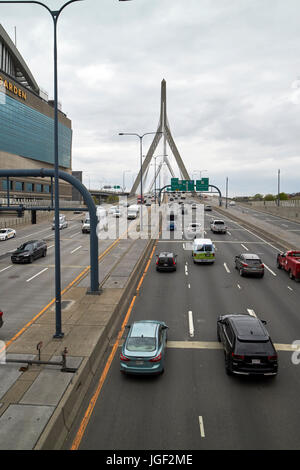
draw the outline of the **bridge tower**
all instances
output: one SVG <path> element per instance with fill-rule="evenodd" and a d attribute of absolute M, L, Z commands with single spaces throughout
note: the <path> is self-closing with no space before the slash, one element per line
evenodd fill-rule
<path fill-rule="evenodd" d="M 169 162 L 166 155 L 166 144 L 167 142 L 174 156 L 176 161 L 179 168 L 182 179 L 186 179 L 189 180 L 190 178 L 182 159 L 177 148 L 174 140 L 171 133 L 167 117 L 166 100 L 166 81 L 163 79 L 161 83 L 161 95 L 160 118 L 158 127 L 156 133 L 150 146 L 147 154 L 142 165 L 142 176 L 144 177 L 149 169 L 149 166 L 153 157 L 154 153 L 161 138 L 163 137 L 164 141 L 164 160 L 170 169 Z M 141 174 L 141 170 L 140 170 L 135 180 L 129 195 L 132 196 L 137 193 L 138 188 L 140 184 Z"/>

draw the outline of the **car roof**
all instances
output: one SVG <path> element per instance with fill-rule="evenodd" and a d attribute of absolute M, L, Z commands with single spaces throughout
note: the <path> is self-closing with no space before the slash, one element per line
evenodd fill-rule
<path fill-rule="evenodd" d="M 262 323 L 258 318 L 251 315 L 243 314 L 238 314 L 236 315 L 229 316 L 229 321 L 233 326 L 236 332 L 237 336 L 240 341 L 265 341 L 269 340 L 269 335 L 267 331 Z"/>
<path fill-rule="evenodd" d="M 197 244 L 212 244 L 212 243 L 211 239 L 196 238 L 195 240 L 194 238 L 194 243 Z"/>
<path fill-rule="evenodd" d="M 243 256 L 247 259 L 259 259 L 261 258 L 257 255 L 256 254 L 242 253 Z"/>
<path fill-rule="evenodd" d="M 131 327 L 130 336 L 138 337 L 144 335 L 142 336 L 152 337 L 156 337 L 156 333 L 159 323 L 155 321 L 137 321 L 139 322 L 134 322 Z"/>
<path fill-rule="evenodd" d="M 174 256 L 172 252 L 161 252 L 159 255 L 159 257 L 172 257 Z"/>

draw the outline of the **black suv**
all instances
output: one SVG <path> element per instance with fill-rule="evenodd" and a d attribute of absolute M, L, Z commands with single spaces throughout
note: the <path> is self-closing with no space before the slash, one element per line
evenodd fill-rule
<path fill-rule="evenodd" d="M 21 245 L 17 250 L 12 253 L 11 258 L 12 263 L 32 263 L 36 259 L 40 257 L 45 257 L 47 253 L 47 245 L 45 241 L 41 240 L 42 241 L 36 240 L 31 240 Z"/>
<path fill-rule="evenodd" d="M 217 323 L 217 331 L 218 341 L 223 343 L 225 359 L 225 367 L 227 374 L 260 375 L 276 375 L 278 370 L 278 361 L 277 354 L 272 341 L 265 327 L 266 322 L 254 316 L 246 314 L 229 314 L 220 316 Z"/>
<path fill-rule="evenodd" d="M 157 254 L 156 269 L 158 271 L 176 271 L 176 259 L 177 255 L 172 254 L 174 253 L 167 252 L 163 252 L 158 255 Z"/>
<path fill-rule="evenodd" d="M 242 254 L 235 256 L 235 268 L 239 270 L 239 273 L 242 277 L 246 274 L 253 274 L 259 277 L 263 277 L 264 275 L 264 265 L 261 260 L 259 256 L 255 254 L 242 253 Z"/>

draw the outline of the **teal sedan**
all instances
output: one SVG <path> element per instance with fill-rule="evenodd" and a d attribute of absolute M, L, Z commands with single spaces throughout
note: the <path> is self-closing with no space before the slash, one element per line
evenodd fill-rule
<path fill-rule="evenodd" d="M 165 350 L 167 339 L 167 325 L 161 321 L 143 320 L 145 321 L 137 321 L 130 325 L 126 325 L 129 331 L 122 347 L 122 351 L 120 355 L 120 369 L 122 373 L 143 374 L 158 374 L 164 371 Z"/>

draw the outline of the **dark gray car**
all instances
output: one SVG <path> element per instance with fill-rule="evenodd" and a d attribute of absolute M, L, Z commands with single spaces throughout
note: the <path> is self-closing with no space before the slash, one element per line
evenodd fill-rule
<path fill-rule="evenodd" d="M 47 245 L 45 241 L 41 240 L 32 240 L 23 244 L 19 247 L 12 253 L 11 258 L 12 263 L 32 263 L 36 259 L 41 257 L 45 257 L 47 253 Z"/>
<path fill-rule="evenodd" d="M 261 260 L 259 256 L 255 254 L 242 253 L 242 254 L 237 255 L 235 258 L 235 268 L 238 269 L 240 276 L 244 276 L 246 274 L 255 275 L 258 277 L 263 277 L 264 275 L 264 265 Z"/>

